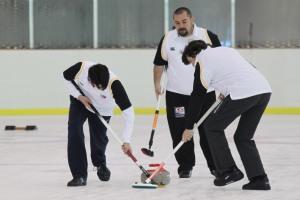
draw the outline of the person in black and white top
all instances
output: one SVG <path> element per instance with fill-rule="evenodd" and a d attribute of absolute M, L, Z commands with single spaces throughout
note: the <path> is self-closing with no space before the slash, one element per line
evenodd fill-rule
<path fill-rule="evenodd" d="M 217 35 L 206 29 L 197 26 L 194 22 L 195 20 L 188 8 L 184 7 L 180 7 L 174 11 L 173 18 L 175 29 L 165 34 L 162 38 L 158 46 L 154 61 L 154 67 L 153 71 L 155 90 L 157 96 L 162 93 L 160 84 L 164 66 L 167 66 L 166 105 L 168 123 L 174 147 L 181 141 L 181 135 L 185 127 L 185 116 L 193 85 L 194 73 L 193 65 L 185 66 L 181 60 L 183 50 L 189 41 L 202 39 L 214 47 L 221 45 Z M 179 165 L 178 172 L 180 178 L 188 178 L 191 176 L 192 170 L 195 164 L 194 141 L 192 140 L 185 144 L 176 152 L 175 157 Z M 205 132 L 202 126 L 198 128 L 200 136 L 200 145 L 201 147 L 211 173 L 215 176 L 215 167 L 210 152 L 205 135 Z M 203 109 L 198 117 L 199 119 L 215 101 L 215 93 L 211 91 L 206 99 Z"/>
<path fill-rule="evenodd" d="M 207 97 L 207 91 L 212 89 L 220 92 L 223 100 L 219 107 L 212 113 L 208 117 L 203 124 L 207 134 L 207 138 L 216 167 L 217 173 L 217 177 L 214 181 L 215 186 L 223 186 L 241 179 L 244 177 L 243 173 L 237 168 L 232 156 L 226 139 L 224 130 L 235 119 L 240 116 L 238 126 L 234 135 L 234 140 L 239 154 L 250 182 L 241 188 L 245 190 L 270 190 L 270 185 L 253 138 L 257 127 L 270 98 L 272 90 L 268 82 L 255 67 L 248 62 L 234 49 L 225 47 L 210 48 L 204 41 L 200 40 L 190 42 L 183 52 L 182 60 L 186 64 L 192 63 L 196 66 L 194 84 L 188 111 L 187 118 L 186 128 L 182 135 L 182 141 L 189 141 L 192 137 L 192 130 L 198 115 Z"/>
<path fill-rule="evenodd" d="M 105 152 L 108 141 L 108 138 L 106 134 L 107 130 L 96 114 L 91 111 L 90 105 L 92 104 L 108 123 L 111 117 L 116 103 L 122 111 L 122 114 L 125 120 L 125 126 L 123 132 L 123 142 L 122 149 L 125 154 L 132 151 L 130 144 L 134 121 L 134 113 L 133 108 L 126 92 L 120 80 L 104 65 L 87 61 L 89 62 L 79 62 L 69 68 L 63 72 L 66 84 L 68 86 L 70 94 L 70 103 L 68 127 L 68 159 L 69 165 L 73 178 L 67 185 L 70 186 L 81 186 L 86 185 L 87 175 L 87 158 L 84 140 L 83 125 L 87 118 L 88 120 L 90 135 L 91 159 L 94 166 L 97 167 L 97 175 L 101 181 L 108 181 L 110 178 L 110 171 L 106 165 L 106 159 Z M 71 82 L 74 80 L 86 96 L 81 95 L 80 93 Z"/>

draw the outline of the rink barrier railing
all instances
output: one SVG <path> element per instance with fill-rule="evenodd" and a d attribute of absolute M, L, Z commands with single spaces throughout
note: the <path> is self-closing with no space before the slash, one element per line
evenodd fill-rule
<path fill-rule="evenodd" d="M 66 108 L 31 108 L 33 109 L 27 108 L 29 109 L 0 109 L 0 116 L 8 116 L 29 115 L 67 115 L 68 113 L 68 109 Z M 276 115 L 300 115 L 300 107 L 268 107 L 265 112 L 265 114 Z M 133 110 L 135 110 L 135 114 L 140 115 L 153 115 L 155 108 L 153 107 L 148 107 L 138 108 L 138 107 Z M 166 114 L 166 112 L 165 108 L 161 108 L 159 112 L 161 113 L 159 114 Z M 120 109 L 115 109 L 113 113 L 117 115 L 121 113 Z"/>

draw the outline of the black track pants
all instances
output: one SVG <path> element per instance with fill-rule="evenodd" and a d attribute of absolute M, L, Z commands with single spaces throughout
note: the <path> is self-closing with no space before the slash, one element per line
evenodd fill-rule
<path fill-rule="evenodd" d="M 68 149 L 67 147 L 68 155 L 68 161 L 71 172 L 74 177 L 87 177 L 87 157 L 86 153 L 84 136 L 83 127 L 84 122 L 88 119 L 89 129 L 90 133 L 90 137 L 91 157 L 93 165 L 97 167 L 101 164 L 106 164 L 105 152 L 108 141 L 106 133 L 107 129 L 96 115 L 90 112 L 85 108 L 81 102 L 74 98 L 70 97 L 69 121 L 68 122 Z M 111 117 L 103 117 L 108 123 Z"/>
<path fill-rule="evenodd" d="M 254 140 L 253 141 L 254 134 L 264 111 L 269 101 L 271 94 L 267 93 L 243 99 L 237 100 L 232 100 L 228 95 L 218 109 L 208 117 L 204 123 L 204 127 L 207 133 L 207 138 L 217 170 L 221 173 L 236 165 L 232 157 L 224 132 L 225 128 L 235 119 L 241 115 L 234 137 L 234 140 L 246 172 L 249 179 L 250 178 L 256 176 L 265 174 L 262 162 L 260 158 L 259 153 Z"/>
<path fill-rule="evenodd" d="M 182 134 L 185 128 L 185 115 L 182 113 L 186 112 L 189 102 L 190 96 L 178 94 L 168 91 L 166 93 L 166 99 L 167 117 L 169 128 L 171 135 L 173 143 L 173 148 L 180 142 L 182 138 Z M 179 165 L 178 171 L 184 170 L 188 170 L 192 169 L 195 164 L 194 141 L 192 140 L 187 142 L 176 152 L 175 157 Z M 198 127 L 200 138 L 200 145 L 204 155 L 207 161 L 207 164 L 210 170 L 215 169 L 209 147 L 207 142 L 206 135 L 202 124 Z M 201 112 L 203 115 L 215 101 L 215 94 L 211 92 L 208 96 L 202 111 Z"/>

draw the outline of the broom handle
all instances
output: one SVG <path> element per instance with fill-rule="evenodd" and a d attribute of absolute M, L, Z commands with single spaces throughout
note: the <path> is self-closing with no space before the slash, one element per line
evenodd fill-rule
<path fill-rule="evenodd" d="M 210 113 L 219 105 L 221 101 L 218 98 L 215 103 L 210 107 L 200 119 L 194 127 L 196 127 L 200 126 Z M 148 183 L 150 183 L 151 179 L 165 166 L 165 162 L 161 162 L 161 163 L 151 175 L 151 176 L 147 178 L 145 182 Z M 165 160 L 167 161 L 172 156 L 173 156 L 184 143 L 185 142 L 181 141 L 177 145 L 167 157 Z"/>
<path fill-rule="evenodd" d="M 100 114 L 96 108 L 91 104 L 90 105 L 90 106 L 95 113 L 99 118 L 106 128 L 110 131 L 113 136 L 117 141 L 120 145 L 123 145 L 123 143 L 119 137 L 113 130 L 106 121 Z M 131 152 L 127 153 L 127 154 L 131 159 L 142 171 L 148 178 L 150 175 L 138 161 L 135 157 Z M 85 96 L 85 95 L 81 89 L 76 83 L 73 79 L 71 82 L 73 82 L 72 83 L 81 94 L 81 95 Z"/>
<path fill-rule="evenodd" d="M 163 86 L 161 88 L 161 92 L 158 96 L 158 100 L 157 101 L 155 113 L 153 121 L 152 126 L 151 134 L 149 142 L 149 148 L 150 150 L 153 144 L 153 139 L 155 131 L 157 127 L 158 118 L 159 114 L 160 102 L 162 97 L 162 93 L 164 88 L 166 84 L 165 83 L 166 78 L 164 77 L 166 76 L 164 71 L 163 70 L 162 78 Z"/>
<path fill-rule="evenodd" d="M 161 96 L 163 95 L 159 94 L 156 108 L 154 117 L 152 127 L 151 134 L 149 142 L 149 148 L 150 150 L 153 144 L 153 139 L 155 131 L 157 127 L 158 118 L 159 114 L 159 110 L 161 98 Z"/>

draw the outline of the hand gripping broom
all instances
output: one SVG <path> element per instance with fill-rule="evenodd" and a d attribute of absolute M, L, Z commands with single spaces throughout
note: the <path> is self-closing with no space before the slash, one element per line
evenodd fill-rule
<path fill-rule="evenodd" d="M 105 120 L 100 114 L 95 107 L 91 104 L 90 106 L 94 112 L 99 118 L 100 120 L 104 125 L 111 133 L 112 135 L 121 146 L 123 143 L 119 137 L 113 130 Z M 127 154 L 136 165 L 141 169 L 142 173 L 146 175 L 148 177 L 150 177 L 150 175 L 147 170 L 143 167 L 131 152 L 128 152 Z M 81 89 L 76 83 L 73 79 L 71 82 L 75 87 L 81 94 L 81 95 L 85 96 L 85 95 Z M 151 184 L 150 181 L 148 183 L 144 185 L 144 188 L 157 188 L 158 186 L 154 184 Z"/>
<path fill-rule="evenodd" d="M 148 150 L 147 148 L 142 148 L 141 151 L 146 155 L 152 157 L 154 156 L 154 152 L 151 149 L 153 143 L 153 139 L 154 135 L 157 125 L 158 118 L 159 114 L 159 109 L 161 97 L 162 96 L 161 93 L 158 97 L 158 99 L 156 108 L 154 117 L 153 121 L 151 134 L 149 142 L 149 146 Z"/>
<path fill-rule="evenodd" d="M 155 177 L 158 172 L 167 164 L 164 163 L 174 154 L 175 154 L 184 143 L 185 142 L 181 141 L 180 142 L 167 157 L 165 160 L 165 162 L 162 162 L 160 164 L 151 175 L 151 176 L 146 179 L 145 184 L 149 184 L 151 181 L 153 177 Z M 218 98 L 217 100 L 206 112 L 200 119 L 194 127 L 196 127 L 195 128 L 200 126 L 206 118 L 213 110 L 219 106 L 221 101 Z M 143 188 L 143 183 L 141 183 L 134 188 Z"/>
<path fill-rule="evenodd" d="M 154 156 L 154 152 L 151 149 L 151 148 L 153 144 L 153 139 L 155 131 L 157 127 L 158 118 L 159 114 L 160 103 L 162 96 L 162 95 L 164 88 L 165 84 L 166 86 L 165 79 L 166 79 L 165 76 L 167 76 L 163 74 L 163 78 L 162 79 L 163 85 L 161 89 L 161 93 L 158 96 L 158 98 L 156 108 L 152 125 L 151 136 L 150 134 L 149 144 L 149 148 L 141 148 L 141 151 L 146 155 L 152 157 Z"/>

